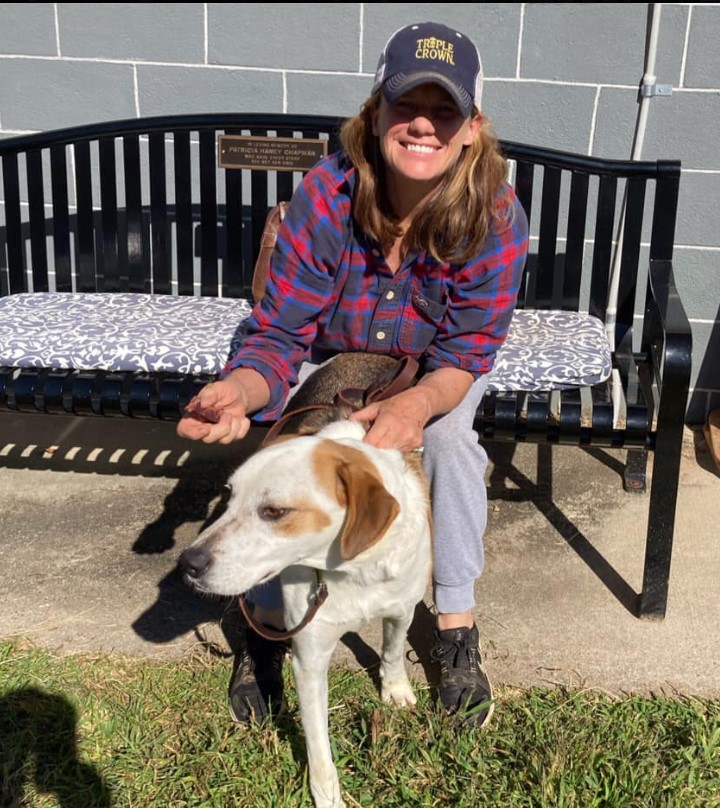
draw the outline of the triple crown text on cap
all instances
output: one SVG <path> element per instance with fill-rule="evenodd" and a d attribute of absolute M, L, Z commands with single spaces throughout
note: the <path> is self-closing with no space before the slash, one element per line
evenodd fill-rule
<path fill-rule="evenodd" d="M 434 37 L 428 38 L 421 38 L 417 40 L 417 48 L 414 56 L 419 60 L 436 60 L 449 63 L 454 66 L 454 44 Z"/>

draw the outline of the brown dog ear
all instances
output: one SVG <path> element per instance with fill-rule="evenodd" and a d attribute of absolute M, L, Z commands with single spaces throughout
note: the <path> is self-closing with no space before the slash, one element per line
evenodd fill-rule
<path fill-rule="evenodd" d="M 347 505 L 346 518 L 340 540 L 341 557 L 346 560 L 353 558 L 379 541 L 386 532 L 398 514 L 400 509 L 398 502 L 386 489 L 376 471 L 354 463 L 341 463 L 338 468 L 338 477 L 345 490 Z"/>
<path fill-rule="evenodd" d="M 353 447 L 327 440 L 322 442 L 315 452 L 313 463 L 315 478 L 320 486 L 347 511 L 340 538 L 340 554 L 343 559 L 349 560 L 378 542 L 386 532 L 400 511 L 399 503 L 386 489 L 376 467 L 365 453 Z"/>
<path fill-rule="evenodd" d="M 353 558 L 379 541 L 386 532 L 400 511 L 399 503 L 386 489 L 376 469 L 361 452 L 353 452 L 359 456 L 351 460 L 340 462 L 337 468 L 337 477 L 344 491 L 347 513 L 340 540 L 341 557 L 346 560 Z"/>

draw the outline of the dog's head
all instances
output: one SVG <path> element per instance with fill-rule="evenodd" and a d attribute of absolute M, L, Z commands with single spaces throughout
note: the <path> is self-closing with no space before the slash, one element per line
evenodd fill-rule
<path fill-rule="evenodd" d="M 274 577 L 288 566 L 299 564 L 327 569 L 334 568 L 358 556 L 380 541 L 399 513 L 399 502 L 388 492 L 381 473 L 362 439 L 365 430 L 357 423 L 332 424 L 317 435 L 281 439 L 261 450 L 242 465 L 230 478 L 231 494 L 226 512 L 182 554 L 180 563 L 195 587 L 204 591 L 225 595 L 237 595 Z"/>

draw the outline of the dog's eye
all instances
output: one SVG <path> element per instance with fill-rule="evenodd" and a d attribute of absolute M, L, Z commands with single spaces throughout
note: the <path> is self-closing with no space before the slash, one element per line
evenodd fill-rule
<path fill-rule="evenodd" d="M 266 521 L 277 521 L 281 519 L 289 513 L 290 509 L 286 508 L 280 508 L 270 505 L 263 505 L 258 510 L 259 517 Z"/>

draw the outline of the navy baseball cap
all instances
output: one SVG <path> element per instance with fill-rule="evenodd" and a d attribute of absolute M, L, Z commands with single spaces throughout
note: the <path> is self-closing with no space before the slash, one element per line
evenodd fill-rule
<path fill-rule="evenodd" d="M 482 63 L 477 48 L 467 36 L 443 24 L 431 22 L 425 22 L 405 26 L 392 35 L 381 53 L 373 87 L 373 92 L 381 88 L 388 101 L 395 102 L 408 91 L 424 83 L 434 83 L 446 90 L 451 96 L 464 116 L 468 118 L 474 105 L 480 110 L 483 79 Z"/>

